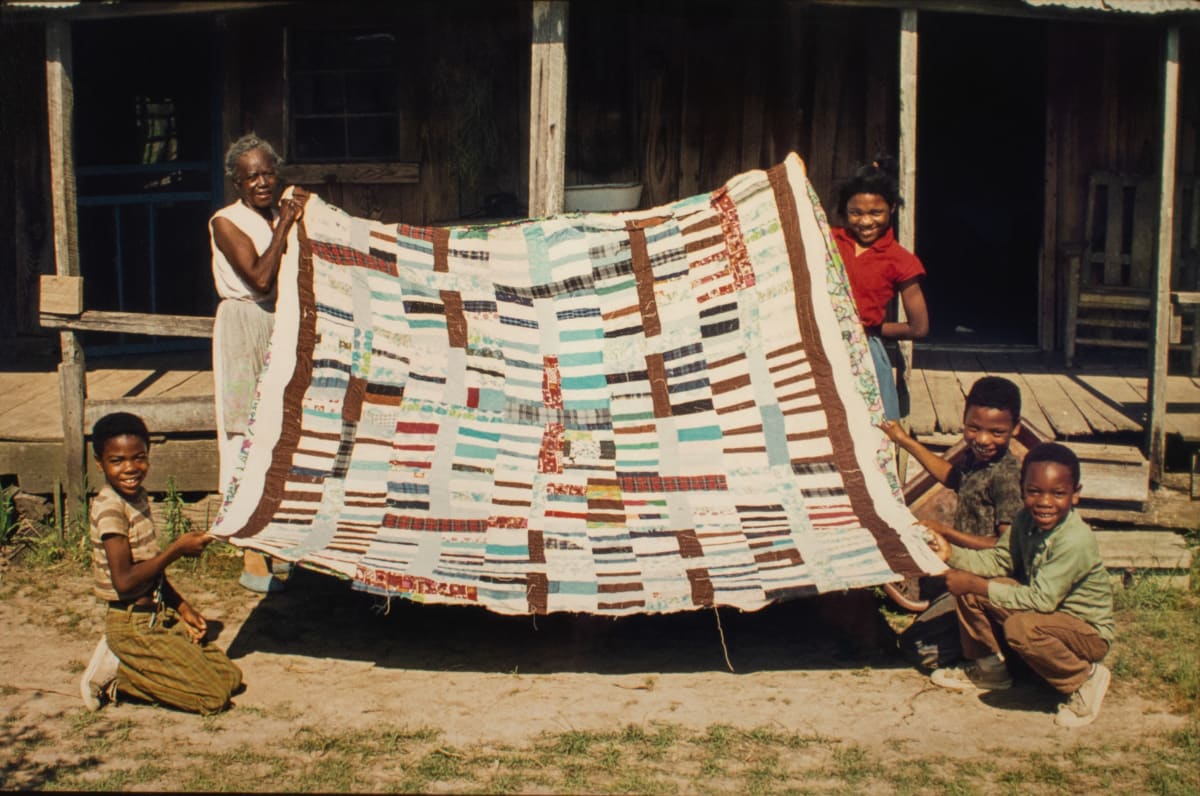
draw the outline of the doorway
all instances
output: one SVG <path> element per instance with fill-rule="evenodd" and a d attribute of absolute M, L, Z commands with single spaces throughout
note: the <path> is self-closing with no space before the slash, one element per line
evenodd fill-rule
<path fill-rule="evenodd" d="M 75 73 L 75 144 L 80 262 L 86 308 L 95 310 L 211 316 L 215 307 L 207 220 L 222 200 L 223 186 L 218 153 L 220 96 L 213 61 L 212 24 L 207 16 L 128 17 L 75 23 L 73 30 Z M 172 341 L 138 335 L 84 333 L 91 352 L 114 353 L 205 346 L 208 341 Z"/>
<path fill-rule="evenodd" d="M 1044 24 L 1038 21 L 978 15 L 923 13 L 920 18 L 917 154 L 917 252 L 928 271 L 923 287 L 929 307 L 931 327 L 929 342 L 981 346 L 1036 345 L 1038 341 L 1040 250 L 1043 236 L 1044 198 L 1046 69 Z"/>

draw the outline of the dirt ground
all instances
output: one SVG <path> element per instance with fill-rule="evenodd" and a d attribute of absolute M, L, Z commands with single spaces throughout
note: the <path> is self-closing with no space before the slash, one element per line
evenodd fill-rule
<path fill-rule="evenodd" d="M 438 727 L 444 743 L 460 747 L 476 744 L 532 745 L 544 734 L 669 723 L 701 731 L 715 723 L 815 735 L 856 745 L 885 760 L 933 752 L 963 758 L 1090 748 L 1135 749 L 1184 724 L 1166 705 L 1142 698 L 1132 684 L 1116 680 L 1096 724 L 1073 732 L 1054 726 L 1055 694 L 1032 681 L 1020 681 L 1012 691 L 982 697 L 941 691 L 894 653 L 860 650 L 817 620 L 812 601 L 791 602 L 748 615 L 723 609 L 719 627 L 712 611 L 614 620 L 591 617 L 503 617 L 472 608 L 422 606 L 403 601 L 383 602 L 330 577 L 299 570 L 284 593 L 262 598 L 236 588 L 233 576 L 175 572 L 174 582 L 205 613 L 217 641 L 244 670 L 247 687 L 221 721 L 221 733 L 203 732 L 205 719 L 147 705 L 106 706 L 94 721 L 120 731 L 119 741 L 102 752 L 74 748 L 72 729 L 87 719 L 78 694 L 78 677 L 100 633 L 104 609 L 90 595 L 87 577 L 77 569 L 37 570 L 12 565 L 0 569 L 0 788 L 21 789 L 46 784 L 48 771 L 65 764 L 102 772 L 174 742 L 204 753 L 273 744 L 306 725 L 328 731 L 369 730 L 382 724 Z M 720 633 L 734 670 L 728 671 Z"/>

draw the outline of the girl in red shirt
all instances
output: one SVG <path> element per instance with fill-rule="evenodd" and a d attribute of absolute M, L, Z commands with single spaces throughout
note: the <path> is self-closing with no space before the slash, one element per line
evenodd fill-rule
<path fill-rule="evenodd" d="M 846 221 L 846 226 L 833 228 L 832 233 L 848 275 L 851 291 L 867 336 L 879 383 L 886 419 L 900 418 L 898 394 L 885 344 L 885 340 L 911 340 L 926 337 L 929 327 L 927 307 L 920 283 L 925 271 L 919 259 L 896 241 L 893 232 L 893 218 L 901 205 L 895 161 L 879 158 L 870 164 L 859 169 L 855 176 L 840 188 L 838 210 Z M 907 321 L 885 321 L 889 303 L 896 294 L 900 295 Z"/>

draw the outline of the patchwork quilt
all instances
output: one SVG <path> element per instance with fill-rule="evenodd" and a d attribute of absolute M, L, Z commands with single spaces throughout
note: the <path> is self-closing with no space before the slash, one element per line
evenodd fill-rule
<path fill-rule="evenodd" d="M 236 544 L 349 578 L 365 591 L 426 602 L 473 604 L 507 614 L 565 611 L 615 615 L 729 606 L 752 611 L 777 600 L 884 583 L 943 570 L 902 501 L 883 433 L 877 383 L 840 260 L 801 161 L 794 155 L 772 169 L 741 174 L 713 192 L 641 212 L 569 214 L 507 225 L 417 228 L 351 217 L 313 195 L 290 243 L 281 274 L 274 336 L 240 463 L 212 532 Z"/>

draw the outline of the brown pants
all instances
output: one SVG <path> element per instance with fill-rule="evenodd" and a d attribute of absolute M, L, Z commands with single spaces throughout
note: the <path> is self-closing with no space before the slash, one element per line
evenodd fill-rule
<path fill-rule="evenodd" d="M 158 614 L 110 607 L 106 617 L 106 637 L 110 648 L 120 661 L 117 678 L 117 690 L 129 696 L 205 715 L 219 711 L 229 705 L 231 695 L 242 682 L 242 671 L 213 643 L 195 644 L 188 636 L 177 613 L 170 608 L 160 608 Z"/>
<path fill-rule="evenodd" d="M 1061 693 L 1070 694 L 1077 690 L 1089 677 L 1092 663 L 1102 660 L 1108 651 L 1109 645 L 1090 624 L 1062 612 L 1042 613 L 1031 611 L 1014 611 L 994 605 L 985 597 L 968 594 L 956 597 L 962 649 L 965 658 L 973 660 L 1001 651 L 999 638 L 1004 640 L 1035 672 Z M 1004 577 L 1001 582 L 1016 582 Z"/>

